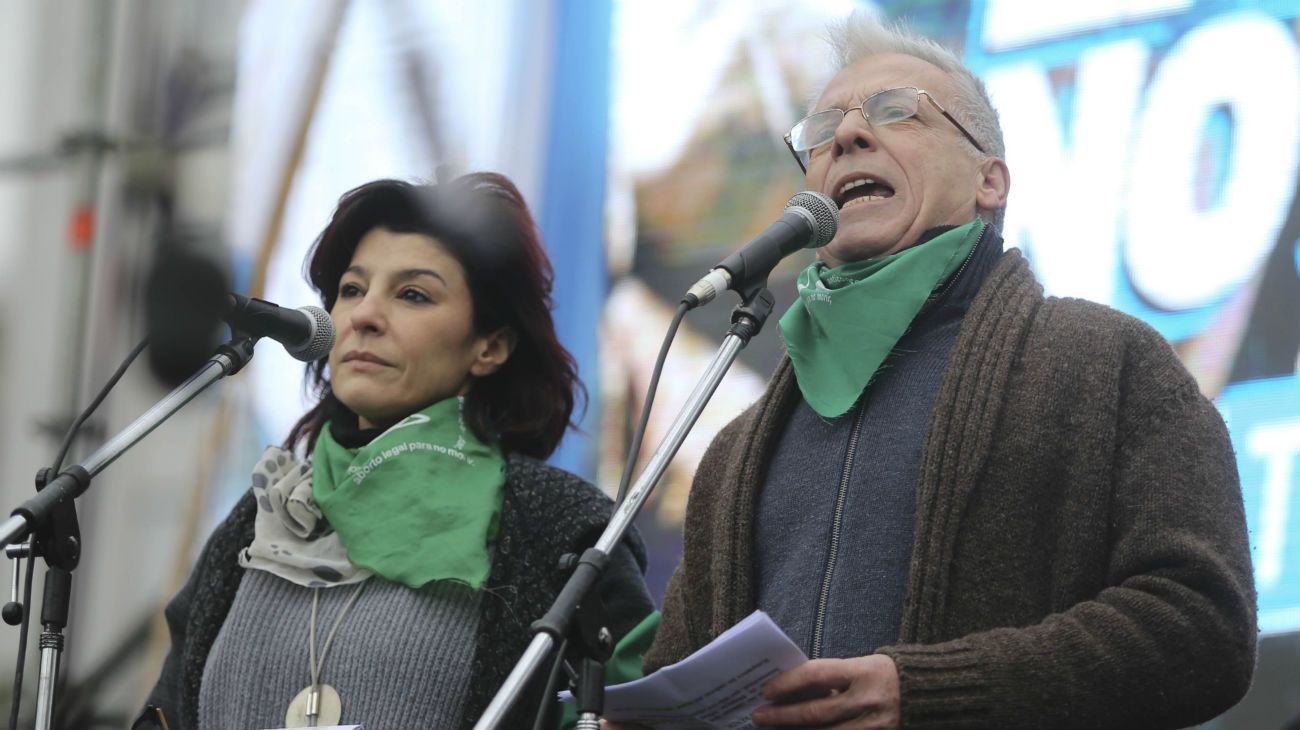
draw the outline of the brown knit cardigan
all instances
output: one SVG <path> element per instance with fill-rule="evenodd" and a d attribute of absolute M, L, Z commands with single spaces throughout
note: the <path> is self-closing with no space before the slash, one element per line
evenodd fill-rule
<path fill-rule="evenodd" d="M 941 384 L 922 457 L 913 554 L 898 643 L 878 650 L 894 659 L 900 674 L 903 728 L 1177 729 L 1207 720 L 1236 703 L 1250 683 L 1256 644 L 1255 594 L 1235 457 L 1221 418 L 1161 336 L 1137 319 L 1083 300 L 1044 298 L 1023 257 L 1008 251 L 984 283 L 964 321 Z M 696 474 L 686 517 L 684 557 L 667 587 L 660 630 L 646 660 L 647 672 L 681 659 L 756 609 L 753 534 L 756 497 L 786 419 L 800 396 L 788 358 L 779 366 L 762 398 L 715 437 Z"/>

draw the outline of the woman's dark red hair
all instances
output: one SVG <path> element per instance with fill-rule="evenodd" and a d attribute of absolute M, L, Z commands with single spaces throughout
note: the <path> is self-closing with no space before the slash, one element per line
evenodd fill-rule
<path fill-rule="evenodd" d="M 439 185 L 419 185 L 396 180 L 379 180 L 362 185 L 343 194 L 332 218 L 309 252 L 305 273 L 328 311 L 334 307 L 340 280 L 363 236 L 378 227 L 397 233 L 419 233 L 435 239 L 463 267 L 471 296 L 474 332 L 484 334 L 509 326 L 517 337 L 512 355 L 494 374 L 473 381 L 465 402 L 465 420 L 481 440 L 499 443 L 503 450 L 546 459 L 556 448 L 570 424 L 577 397 L 586 397 L 573 358 L 558 340 L 551 313 L 553 272 L 527 204 L 510 179 L 495 173 L 473 173 Z M 326 360 L 308 365 L 308 381 L 321 400 L 294 426 L 285 442 L 289 449 L 301 444 L 310 453 L 329 415 L 345 408 L 334 397 L 326 371 Z"/>

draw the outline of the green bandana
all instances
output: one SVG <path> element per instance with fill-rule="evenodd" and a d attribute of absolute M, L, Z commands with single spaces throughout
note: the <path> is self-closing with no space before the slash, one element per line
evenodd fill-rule
<path fill-rule="evenodd" d="M 982 219 L 945 232 L 924 243 L 878 259 L 851 263 L 833 269 L 818 261 L 800 273 L 797 283 L 799 297 L 779 321 L 802 395 L 811 407 L 823 417 L 839 417 L 852 407 L 933 291 L 953 274 L 967 258 L 985 228 Z"/>
<path fill-rule="evenodd" d="M 362 448 L 348 449 L 335 442 L 327 422 L 315 444 L 312 496 L 344 545 L 351 561 L 388 579 L 415 588 L 436 580 L 455 580 L 480 589 L 488 574 L 490 562 L 487 546 L 496 536 L 505 478 L 505 460 L 499 449 L 481 443 L 463 423 L 463 397 L 445 399 L 403 419 Z"/>

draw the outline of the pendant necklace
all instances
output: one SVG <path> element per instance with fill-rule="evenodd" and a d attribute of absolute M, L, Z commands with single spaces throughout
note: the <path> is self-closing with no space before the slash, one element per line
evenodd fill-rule
<path fill-rule="evenodd" d="M 313 588 L 312 608 L 309 626 L 309 675 L 312 682 L 297 694 L 290 703 L 285 718 L 285 728 L 328 726 L 337 725 L 341 718 L 341 699 L 336 689 L 319 681 L 325 660 L 335 635 L 365 586 L 367 581 L 359 583 L 340 611 L 325 639 L 319 662 L 316 656 L 316 628 L 320 588 Z"/>

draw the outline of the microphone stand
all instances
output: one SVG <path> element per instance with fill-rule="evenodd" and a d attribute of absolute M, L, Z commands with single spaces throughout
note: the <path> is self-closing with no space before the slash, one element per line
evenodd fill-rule
<path fill-rule="evenodd" d="M 732 312 L 732 325 L 722 343 L 662 441 L 623 501 L 617 505 L 608 525 L 594 546 L 584 552 L 565 585 L 546 614 L 532 625 L 533 639 L 476 724 L 473 730 L 491 730 L 501 727 L 506 714 L 549 655 L 557 642 L 567 637 L 583 656 L 575 697 L 579 713 L 577 730 L 596 730 L 603 705 L 603 662 L 611 654 L 614 644 L 612 635 L 606 626 L 594 624 L 602 620 L 598 595 L 586 600 L 602 574 L 610 553 L 621 540 L 739 353 L 760 330 L 773 309 L 774 301 L 765 277 L 741 290 L 742 304 Z"/>
<path fill-rule="evenodd" d="M 215 355 L 196 373 L 102 446 L 81 464 L 73 465 L 55 477 L 49 468 L 41 469 L 36 476 L 37 495 L 14 510 L 11 517 L 0 525 L 0 547 L 12 544 L 34 533 L 31 550 L 44 557 L 48 566 L 42 602 L 40 647 L 41 651 L 35 730 L 49 730 L 53 719 L 53 701 L 64 639 L 62 632 L 67 622 L 71 585 L 71 572 L 79 562 L 81 544 L 74 500 L 88 489 L 92 478 L 150 433 L 215 381 L 238 372 L 251 360 L 256 338 L 234 333 L 231 341 L 219 346 Z"/>

